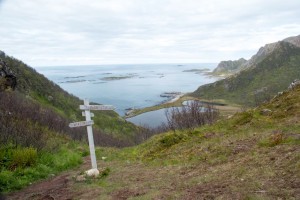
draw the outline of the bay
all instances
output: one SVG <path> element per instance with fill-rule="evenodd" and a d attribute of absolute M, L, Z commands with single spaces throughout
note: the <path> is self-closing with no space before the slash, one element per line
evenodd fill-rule
<path fill-rule="evenodd" d="M 107 104 L 115 106 L 117 111 L 120 115 L 124 115 L 127 109 L 132 108 L 137 109 L 157 105 L 168 99 L 160 95 L 166 92 L 180 92 L 185 93 L 194 91 L 201 85 L 213 82 L 218 78 L 207 76 L 204 72 L 213 70 L 217 64 L 215 63 L 200 63 L 198 64 L 128 64 L 79 66 L 63 66 L 37 67 L 36 70 L 57 84 L 68 92 L 82 99 L 87 98 L 91 101 L 102 104 Z"/>
<path fill-rule="evenodd" d="M 133 123 L 138 126 L 141 126 L 149 128 L 156 128 L 164 124 L 164 125 L 168 125 L 167 112 L 172 112 L 173 107 L 169 108 L 164 108 L 152 111 L 147 112 L 130 118 L 127 118 L 126 120 Z M 193 100 L 188 100 L 190 101 L 186 101 L 182 102 L 182 106 L 186 106 L 195 101 Z M 175 107 L 175 109 L 179 109 L 179 110 L 183 107 Z M 204 110 L 206 109 L 202 108 L 202 112 L 206 111 Z"/>

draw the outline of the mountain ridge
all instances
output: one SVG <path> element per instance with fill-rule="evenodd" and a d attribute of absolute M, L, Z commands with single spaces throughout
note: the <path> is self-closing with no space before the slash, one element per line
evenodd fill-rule
<path fill-rule="evenodd" d="M 280 41 L 267 44 L 262 47 L 260 47 L 257 53 L 250 58 L 247 62 L 242 65 L 240 70 L 245 69 L 254 65 L 255 65 L 260 62 L 267 56 L 271 54 L 276 48 L 278 48 L 279 43 L 282 41 L 290 43 L 298 47 L 300 47 L 300 35 L 296 36 L 292 36 L 284 39 Z"/>
<path fill-rule="evenodd" d="M 260 47 L 256 54 L 255 54 L 248 60 L 241 58 L 238 60 L 230 61 L 232 60 L 225 61 L 221 61 L 215 69 L 213 70 L 212 75 L 222 75 L 226 76 L 226 77 L 234 74 L 240 72 L 240 71 L 253 66 L 260 62 L 273 52 L 276 48 L 278 48 L 281 41 L 290 43 L 298 47 L 300 47 L 300 35 L 296 36 L 292 36 L 284 39 L 280 41 L 266 44 L 264 46 Z"/>
<path fill-rule="evenodd" d="M 241 59 L 235 60 L 221 61 L 213 71 L 212 74 L 215 75 L 223 75 L 225 74 L 226 76 L 229 75 L 236 73 L 240 70 L 240 68 L 243 64 L 247 62 L 247 60 L 243 58 L 239 58 Z"/>
<path fill-rule="evenodd" d="M 265 45 L 266 48 L 259 50 L 255 56 L 260 58 L 255 63 L 237 73 L 229 77 L 207 85 L 200 86 L 197 90 L 189 95 L 206 99 L 223 99 L 233 103 L 251 106 L 256 105 L 270 98 L 285 88 L 294 80 L 300 78 L 300 48 L 289 42 L 281 41 L 279 42 Z M 251 60 L 246 63 L 251 63 Z"/>

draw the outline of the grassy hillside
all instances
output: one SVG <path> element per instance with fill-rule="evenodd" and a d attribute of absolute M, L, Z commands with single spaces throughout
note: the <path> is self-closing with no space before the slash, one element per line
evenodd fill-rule
<path fill-rule="evenodd" d="M 21 61 L 5 55 L 6 54 L 1 54 L 1 57 L 13 71 L 17 77 L 17 86 L 16 90 L 23 95 L 32 100 L 46 107 L 50 108 L 62 116 L 69 119 L 71 121 L 81 121 L 84 119 L 81 115 L 81 110 L 79 110 L 79 105 L 84 103 L 83 101 L 76 97 L 68 93 L 62 89 L 57 85 L 43 76 L 27 65 Z M 94 120 L 95 122 L 95 127 L 100 131 L 113 136 L 123 141 L 127 144 L 133 144 L 133 139 L 137 130 L 137 128 L 132 124 L 127 122 L 119 117 L 118 114 L 112 111 L 97 111 L 99 112 L 94 112 L 95 116 Z"/>
<path fill-rule="evenodd" d="M 284 93 L 280 96 L 257 108 L 236 114 L 229 119 L 221 120 L 214 125 L 201 127 L 193 131 L 177 131 L 154 136 L 148 141 L 138 146 L 118 151 L 110 149 L 98 149 L 97 153 L 98 157 L 107 156 L 108 158 L 105 162 L 101 162 L 101 166 L 109 167 L 111 171 L 107 179 L 95 181 L 94 194 L 101 194 L 99 198 L 107 199 L 114 197 L 136 199 L 265 199 L 300 199 L 300 193 L 300 102 L 300 85 L 294 89 Z M 73 187 L 80 188 L 84 191 L 91 187 L 91 183 L 86 184 L 78 183 Z"/>
<path fill-rule="evenodd" d="M 255 65 L 235 75 L 217 82 L 199 87 L 195 92 L 191 93 L 192 96 L 207 99 L 223 99 L 234 103 L 252 106 L 260 103 L 274 96 L 278 92 L 284 90 L 294 80 L 300 78 L 300 48 L 286 42 L 279 42 L 278 47 L 271 54 Z"/>
<path fill-rule="evenodd" d="M 81 127 L 72 129 L 67 126 L 72 121 L 80 121 L 84 120 L 79 109 L 79 105 L 83 103 L 80 99 L 67 93 L 58 86 L 22 62 L 8 56 L 3 53 L 0 56 L 12 70 L 17 78 L 17 87 L 15 91 L 9 90 L 0 90 L 0 193 L 16 190 L 28 185 L 37 180 L 53 176 L 61 171 L 76 167 L 82 163 L 82 157 L 89 154 L 88 148 L 86 143 L 87 139 L 86 127 Z M 94 140 L 96 145 L 122 147 L 134 144 L 136 138 L 137 128 L 133 125 L 120 118 L 117 113 L 110 111 L 103 111 L 101 112 L 95 112 L 94 123 Z"/>
<path fill-rule="evenodd" d="M 17 199 L 21 197 L 27 199 L 38 198 L 69 199 L 181 199 L 185 200 L 194 199 L 242 199 L 257 200 L 264 199 L 268 200 L 277 199 L 300 199 L 300 122 L 300 85 L 292 90 L 286 92 L 271 101 L 255 109 L 236 114 L 229 119 L 218 121 L 215 125 L 201 127 L 191 131 L 176 131 L 154 136 L 148 141 L 138 146 L 124 149 L 102 148 L 97 148 L 96 153 L 101 176 L 95 179 L 79 179 L 81 173 L 80 170 L 72 171 L 41 183 L 33 185 L 25 190 L 8 195 L 8 199 Z"/>
<path fill-rule="evenodd" d="M 44 107 L 39 104 L 27 99 L 21 94 L 13 92 L 2 92 L 0 94 L 0 182 L 0 193 L 3 191 L 9 191 L 19 189 L 39 179 L 48 177 L 59 172 L 79 165 L 82 161 L 82 156 L 88 155 L 87 146 L 83 143 L 75 142 L 72 138 L 79 140 L 84 138 L 82 129 L 72 130 L 68 129 L 68 121 L 64 118 L 56 114 L 53 110 Z"/>

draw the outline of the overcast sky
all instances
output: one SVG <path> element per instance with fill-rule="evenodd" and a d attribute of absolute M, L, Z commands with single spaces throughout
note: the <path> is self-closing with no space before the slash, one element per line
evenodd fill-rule
<path fill-rule="evenodd" d="M 33 67 L 39 66 L 93 64 L 138 63 L 192 63 L 215 62 L 237 59 L 241 57 L 248 59 L 257 52 L 258 48 L 265 44 L 281 40 L 287 37 L 300 34 L 300 0 L 294 0 L 152 0 L 5 0 L 0 0 L 0 49 L 10 55 L 23 61 Z"/>

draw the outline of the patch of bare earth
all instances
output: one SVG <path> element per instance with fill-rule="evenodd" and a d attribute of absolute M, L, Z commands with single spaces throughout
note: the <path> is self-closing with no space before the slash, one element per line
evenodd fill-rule
<path fill-rule="evenodd" d="M 145 192 L 137 190 L 135 191 L 136 190 L 123 189 L 118 191 L 117 191 L 112 194 L 112 199 L 126 200 L 127 199 L 130 197 L 137 197 L 145 194 Z"/>
<path fill-rule="evenodd" d="M 75 182 L 74 178 L 80 170 L 88 169 L 89 165 L 90 165 L 90 161 L 88 157 L 84 158 L 84 162 L 79 169 L 66 172 L 52 178 L 35 183 L 22 190 L 12 193 L 7 196 L 8 199 L 17 200 L 44 200 L 73 199 L 82 193 L 77 191 L 72 190 L 72 186 Z"/>

